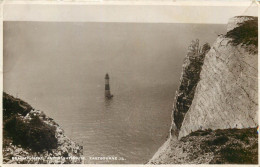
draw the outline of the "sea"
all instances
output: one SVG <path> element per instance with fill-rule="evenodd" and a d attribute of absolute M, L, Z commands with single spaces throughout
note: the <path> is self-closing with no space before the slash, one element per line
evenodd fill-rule
<path fill-rule="evenodd" d="M 188 24 L 166 23 L 102 23 L 80 22 L 4 22 L 4 91 L 27 102 L 37 109 L 43 111 L 63 128 L 67 136 L 82 146 L 85 159 L 84 163 L 101 164 L 146 164 L 160 146 L 166 141 L 170 129 L 173 104 L 175 93 L 179 85 L 183 61 L 191 40 L 200 39 L 201 45 L 206 42 L 212 45 L 219 34 L 225 33 L 227 26 L 218 24 Z M 111 100 L 104 97 L 106 72 L 110 77 L 110 84 L 111 92 L 114 96 Z M 110 160 L 102 159 L 96 157 L 110 157 Z"/>

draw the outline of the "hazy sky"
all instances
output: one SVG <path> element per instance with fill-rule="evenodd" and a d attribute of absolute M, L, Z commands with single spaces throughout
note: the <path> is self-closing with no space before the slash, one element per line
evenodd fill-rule
<path fill-rule="evenodd" d="M 198 2 L 194 3 L 190 2 L 183 2 L 179 1 L 162 3 L 157 1 L 148 5 L 143 5 L 146 3 L 136 1 L 129 3 L 118 1 L 116 6 L 113 1 L 109 1 L 81 3 L 76 4 L 65 2 L 62 4 L 59 2 L 50 2 L 50 1 L 43 3 L 42 1 L 38 2 L 38 1 L 32 3 L 17 1 L 20 3 L 16 3 L 8 1 L 4 6 L 4 20 L 9 21 L 63 21 L 86 22 L 139 22 L 162 23 L 201 23 L 222 24 L 226 24 L 229 18 L 239 15 L 257 15 L 257 8 L 256 4 L 242 2 L 238 3 L 224 2 L 213 3 L 207 2 Z"/>

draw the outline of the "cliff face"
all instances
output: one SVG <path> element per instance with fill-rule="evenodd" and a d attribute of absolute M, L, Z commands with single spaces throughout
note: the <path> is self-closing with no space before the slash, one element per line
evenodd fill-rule
<path fill-rule="evenodd" d="M 218 162 L 223 163 L 236 162 L 234 161 L 216 160 L 219 155 L 215 151 L 204 152 L 206 147 L 200 147 L 200 140 L 207 140 L 210 138 L 218 140 L 217 133 L 213 130 L 223 129 L 223 134 L 227 134 L 234 129 L 241 129 L 236 132 L 248 137 L 246 131 L 254 131 L 251 129 L 257 127 L 258 123 L 257 117 L 258 99 L 258 85 L 257 81 L 258 67 L 257 47 L 258 45 L 257 18 L 253 17 L 240 16 L 230 19 L 228 26 L 228 31 L 226 35 L 220 35 L 210 49 L 207 46 L 204 52 L 198 52 L 198 42 L 192 42 L 184 62 L 180 85 L 175 98 L 173 112 L 173 118 L 170 137 L 167 141 L 158 151 L 150 161 L 150 163 L 216 163 Z M 251 141 L 255 141 L 253 145 L 248 141 L 240 146 L 231 146 L 234 152 L 246 145 L 245 149 L 257 150 L 257 135 L 255 135 Z M 219 152 L 224 152 L 227 146 L 229 150 L 229 145 L 225 145 L 226 141 L 216 148 L 221 148 Z M 193 161 L 186 156 L 189 154 L 195 154 L 200 150 L 203 152 L 198 153 L 201 157 L 193 157 Z M 250 163 L 252 159 L 248 161 L 241 154 L 242 158 L 237 158 L 237 162 L 242 159 L 241 163 Z M 201 131 L 197 137 L 192 137 L 191 133 L 195 133 Z M 236 138 L 236 143 L 242 142 L 243 138 Z M 207 130 L 214 131 L 212 134 L 205 138 L 208 134 Z M 187 151 L 189 145 L 198 145 L 198 147 L 192 147 Z M 249 153 L 257 157 L 257 151 Z M 196 56 L 198 61 L 194 61 Z M 248 150 L 242 151 L 247 152 Z"/>
<path fill-rule="evenodd" d="M 33 109 L 29 104 L 19 99 L 5 93 L 3 95 L 3 121 L 4 125 L 3 132 L 3 162 L 9 164 L 47 164 L 82 163 L 82 158 L 83 148 L 74 142 L 64 135 L 64 132 L 58 124 L 52 119 L 48 117 L 41 111 Z"/>
<path fill-rule="evenodd" d="M 179 130 L 181 127 L 184 118 L 189 109 L 192 102 L 197 84 L 200 78 L 200 74 L 202 66 L 204 61 L 205 55 L 209 50 L 210 48 L 209 44 L 204 44 L 202 48 L 199 45 L 199 40 L 197 39 L 196 41 L 192 41 L 190 46 L 189 46 L 187 55 L 185 58 L 181 77 L 179 90 L 176 91 L 176 93 L 173 112 L 173 118 L 174 122 L 172 127 L 171 132 L 174 136 L 178 136 Z"/>
<path fill-rule="evenodd" d="M 200 80 L 196 88 L 195 94 L 191 105 L 183 121 L 179 134 L 179 138 L 187 135 L 193 131 L 201 129 L 209 129 L 246 128 L 257 126 L 257 110 L 258 102 L 257 89 L 258 91 L 257 76 L 258 73 L 257 68 L 257 54 L 253 54 L 247 51 L 245 46 L 240 45 L 234 46 L 231 39 L 224 36 L 219 36 L 218 38 L 207 54 L 200 74 Z M 238 23 L 231 22 L 237 26 Z M 239 18 L 240 23 L 242 18 Z"/>
<path fill-rule="evenodd" d="M 201 129 L 209 129 L 241 128 L 256 127 L 257 125 L 257 53 L 248 51 L 248 47 L 252 50 L 257 50 L 256 46 L 250 45 L 246 47 L 243 43 L 235 45 L 232 41 L 234 39 L 221 35 L 217 39 L 209 51 L 207 47 L 204 52 L 198 52 L 198 42 L 193 42 L 189 48 L 183 67 L 183 72 L 179 89 L 176 93 L 176 98 L 174 103 L 173 116 L 172 135 L 180 138 L 194 131 Z M 234 17 L 229 22 L 228 27 L 229 33 L 232 30 L 236 30 L 244 23 L 249 20 L 254 20 L 254 17 Z M 238 35 L 243 36 L 243 31 Z M 194 57 L 198 58 L 197 61 Z"/>

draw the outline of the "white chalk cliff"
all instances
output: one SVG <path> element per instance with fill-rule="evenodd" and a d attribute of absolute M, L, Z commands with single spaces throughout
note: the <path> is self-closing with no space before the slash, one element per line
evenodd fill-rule
<path fill-rule="evenodd" d="M 179 139 L 193 131 L 200 129 L 209 129 L 244 128 L 253 127 L 257 127 L 257 108 L 258 104 L 257 99 L 257 54 L 249 54 L 242 46 L 232 46 L 230 39 L 220 36 L 216 41 L 206 56 L 204 62 L 200 76 L 200 80 L 197 86 L 192 104 L 186 114 L 179 133 Z"/>

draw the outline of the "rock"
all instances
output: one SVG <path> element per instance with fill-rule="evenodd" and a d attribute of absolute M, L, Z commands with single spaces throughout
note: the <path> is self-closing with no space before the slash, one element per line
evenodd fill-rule
<path fill-rule="evenodd" d="M 258 104 L 257 99 L 257 53 L 248 52 L 245 46 L 239 45 L 234 46 L 230 39 L 221 34 L 211 48 L 207 47 L 204 51 L 199 51 L 199 44 L 198 40 L 192 42 L 188 50 L 188 53 L 185 59 L 181 78 L 180 87 L 176 94 L 173 112 L 173 121 L 171 131 L 171 136 L 180 138 L 187 135 L 193 131 L 210 128 L 212 129 L 235 128 L 240 128 L 255 127 L 257 124 L 257 108 Z M 255 18 L 251 17 L 239 17 L 241 16 L 230 19 L 228 26 L 230 30 L 238 26 L 243 22 Z"/>
<path fill-rule="evenodd" d="M 234 46 L 228 41 L 232 40 L 224 37 L 219 37 L 206 56 L 204 62 L 200 76 L 200 80 L 197 86 L 195 94 L 191 105 L 182 123 L 181 129 L 179 133 L 179 138 L 187 135 L 191 132 L 201 129 L 209 129 L 207 128 L 216 129 L 239 128 L 257 127 L 257 113 L 258 101 L 257 92 L 258 88 L 257 79 L 258 69 L 257 60 L 257 54 L 251 54 L 245 50 L 245 48 L 240 46 L 242 45 Z"/>

